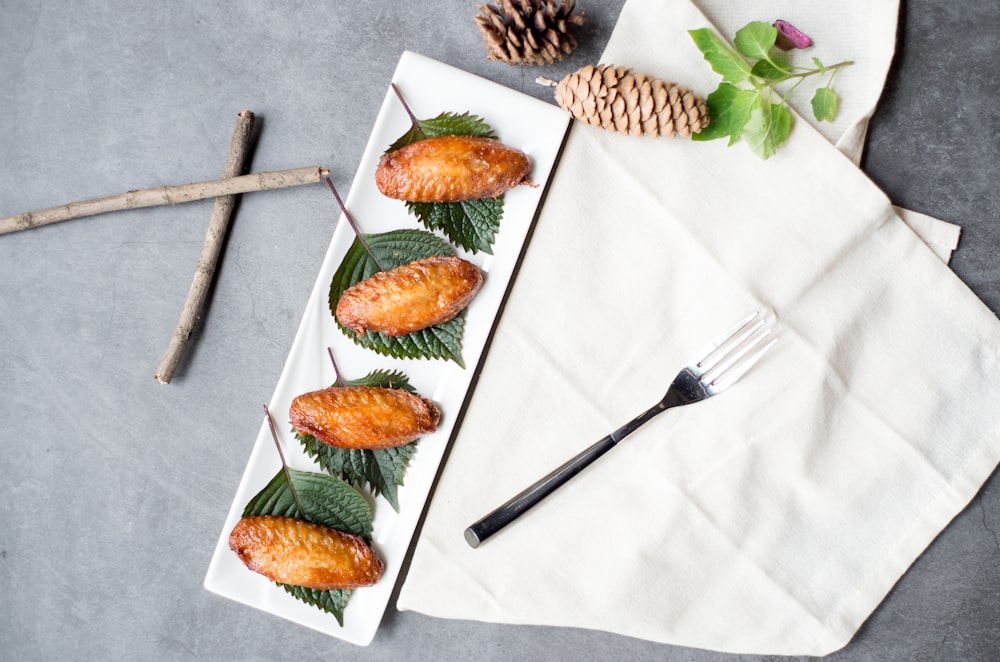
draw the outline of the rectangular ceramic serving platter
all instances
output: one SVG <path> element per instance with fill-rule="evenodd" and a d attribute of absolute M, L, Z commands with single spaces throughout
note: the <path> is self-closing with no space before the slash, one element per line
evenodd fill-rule
<path fill-rule="evenodd" d="M 328 305 L 329 283 L 355 236 L 344 216 L 338 222 L 269 406 L 288 466 L 305 471 L 322 471 L 302 450 L 289 429 L 288 410 L 294 396 L 331 385 L 336 379 L 326 349 L 331 348 L 345 379 L 357 379 L 376 369 L 402 370 L 420 394 L 436 402 L 443 414 L 437 431 L 421 438 L 398 493 L 400 509 L 398 513 L 381 497 L 372 500 L 374 523 L 372 544 L 385 563 L 384 574 L 375 586 L 355 590 L 345 611 L 343 628 L 332 615 L 296 600 L 271 581 L 247 569 L 228 547 L 228 536 L 248 501 L 268 483 L 282 465 L 264 418 L 210 563 L 204 583 L 206 590 L 358 645 L 368 645 L 377 631 L 455 425 L 456 419 L 470 389 L 473 371 L 480 360 L 561 145 L 569 120 L 560 108 L 423 56 L 405 51 L 392 78 L 417 118 L 428 119 L 445 112 L 470 112 L 483 118 L 505 144 L 522 150 L 531 157 L 533 186 L 519 186 L 505 193 L 503 216 L 491 255 L 468 253 L 456 247 L 457 254 L 479 266 L 485 277 L 483 287 L 468 309 L 463 337 L 464 369 L 452 361 L 387 358 L 353 344 L 337 327 Z M 407 212 L 404 203 L 380 195 L 373 178 L 381 153 L 410 127 L 410 119 L 389 85 L 345 204 L 365 234 L 423 227 Z M 456 523 L 456 535 L 460 537 L 465 523 Z"/>

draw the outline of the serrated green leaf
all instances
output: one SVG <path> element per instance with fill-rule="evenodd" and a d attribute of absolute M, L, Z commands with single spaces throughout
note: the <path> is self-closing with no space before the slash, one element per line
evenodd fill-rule
<path fill-rule="evenodd" d="M 815 64 L 821 75 L 825 75 L 826 71 L 826 68 L 818 57 L 813 57 L 812 60 L 814 64 Z"/>
<path fill-rule="evenodd" d="M 714 71 L 723 76 L 723 81 L 731 83 L 737 83 L 745 80 L 749 77 L 751 68 L 747 61 L 709 28 L 695 29 L 688 31 L 694 42 Z"/>
<path fill-rule="evenodd" d="M 775 153 L 776 147 L 788 137 L 791 126 L 791 114 L 783 104 L 759 103 L 752 110 L 748 121 L 744 128 L 743 137 L 753 151 L 761 158 L 766 160 Z"/>
<path fill-rule="evenodd" d="M 699 133 L 691 135 L 693 140 L 702 141 L 712 140 L 729 136 L 729 145 L 735 143 L 739 138 L 748 119 L 753 105 L 759 102 L 760 92 L 756 90 L 745 90 L 724 82 L 706 98 L 706 102 L 711 120 L 708 126 Z"/>
<path fill-rule="evenodd" d="M 311 435 L 296 433 L 295 435 L 308 456 L 316 460 L 323 470 L 349 483 L 370 489 L 375 497 L 383 496 L 395 511 L 399 512 L 398 493 L 397 488 L 403 485 L 406 471 L 410 459 L 415 451 L 417 441 L 393 448 L 373 450 L 337 448 L 324 444 Z"/>
<path fill-rule="evenodd" d="M 293 433 L 303 447 L 307 455 L 317 461 L 323 470 L 351 484 L 369 488 L 376 497 L 383 496 L 398 513 L 399 509 L 397 487 L 402 486 L 409 460 L 415 451 L 416 441 L 395 448 L 374 450 L 350 449 L 337 448 L 324 444 L 311 435 L 299 433 L 293 429 Z M 344 386 L 368 386 L 384 388 L 396 388 L 416 394 L 415 388 L 410 384 L 407 376 L 400 371 L 375 370 L 360 379 L 344 380 Z"/>
<path fill-rule="evenodd" d="M 781 58 L 775 57 L 769 60 L 760 60 L 754 64 L 751 71 L 752 75 L 756 76 L 763 79 L 768 82 L 778 82 L 786 79 L 792 74 L 791 67 Z"/>
<path fill-rule="evenodd" d="M 407 209 L 429 230 L 441 230 L 451 241 L 467 250 L 492 254 L 492 246 L 498 231 L 503 211 L 503 195 L 495 198 L 483 198 L 451 203 L 430 203 L 406 202 Z"/>
<path fill-rule="evenodd" d="M 281 469 L 268 484 L 245 507 L 242 517 L 271 515 L 297 518 L 370 539 L 372 528 L 371 507 L 360 493 L 343 480 L 326 474 L 300 471 L 288 468 L 288 472 L 291 476 L 295 492 L 290 488 L 285 470 Z M 298 503 L 294 500 L 297 493 Z"/>
<path fill-rule="evenodd" d="M 383 355 L 398 358 L 426 358 L 451 360 L 465 368 L 461 353 L 461 344 L 465 318 L 465 310 L 450 321 L 401 336 L 388 336 L 379 332 L 367 332 L 359 336 L 353 331 L 337 323 L 342 332 L 355 343 Z M 428 231 L 408 229 L 364 236 L 365 240 L 384 268 L 389 269 L 420 259 L 434 256 L 455 255 L 449 243 Z M 346 253 L 331 282 L 328 301 L 331 313 L 335 314 L 337 303 L 345 290 L 377 272 L 379 267 L 356 238 Z"/>
<path fill-rule="evenodd" d="M 828 87 L 817 88 L 811 101 L 813 113 L 817 120 L 831 122 L 834 120 L 838 109 L 839 101 L 837 94 Z"/>
<path fill-rule="evenodd" d="M 391 152 L 423 139 L 448 135 L 466 135 L 497 139 L 495 132 L 482 118 L 467 112 L 462 114 L 445 112 L 432 119 L 420 120 L 398 139 L 389 146 L 385 153 Z"/>
<path fill-rule="evenodd" d="M 402 372 L 398 370 L 391 370 L 378 369 L 369 373 L 364 377 L 353 380 L 344 380 L 344 386 L 369 386 L 385 388 L 396 388 L 415 394 L 416 390 L 409 382 L 408 377 Z"/>
<path fill-rule="evenodd" d="M 275 583 L 296 599 L 318 608 L 333 615 L 342 627 L 344 624 L 344 612 L 352 592 L 350 589 L 323 590 L 312 589 L 304 587 L 278 583 Z"/>
<path fill-rule="evenodd" d="M 474 253 L 483 252 L 492 255 L 492 248 L 503 214 L 503 195 L 496 198 L 487 198 L 451 203 L 426 203 L 406 202 L 407 208 L 429 230 L 441 230 L 452 242 Z M 496 139 L 497 135 L 489 125 L 481 118 L 467 112 L 462 114 L 444 113 L 429 120 L 417 120 L 406 133 L 390 145 L 386 152 L 391 152 L 424 139 L 450 135 L 464 135 Z"/>
<path fill-rule="evenodd" d="M 341 479 L 328 475 L 291 469 L 280 469 L 274 478 L 245 507 L 242 517 L 261 516 L 293 517 L 332 528 L 370 540 L 372 531 L 372 520 L 371 509 L 364 497 Z M 342 627 L 344 622 L 344 611 L 352 591 L 348 589 L 319 590 L 274 582 L 294 597 L 333 615 Z M 289 485 L 288 477 L 289 473 L 295 489 L 294 495 Z M 302 506 L 301 510 L 295 500 L 296 493 Z"/>
<path fill-rule="evenodd" d="M 749 58 L 758 59 L 768 59 L 770 49 L 774 46 L 777 36 L 777 29 L 770 24 L 762 21 L 755 21 L 749 23 L 735 33 L 734 44 L 739 53 Z"/>

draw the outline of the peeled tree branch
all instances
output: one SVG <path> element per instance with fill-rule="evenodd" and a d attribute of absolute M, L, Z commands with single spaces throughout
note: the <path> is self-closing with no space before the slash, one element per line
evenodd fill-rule
<path fill-rule="evenodd" d="M 249 174 L 230 178 L 130 191 L 122 194 L 71 203 L 43 210 L 23 213 L 0 219 L 0 234 L 12 233 L 62 221 L 86 217 L 109 212 L 158 206 L 179 204 L 204 199 L 260 191 L 282 189 L 321 182 L 329 171 L 315 165 L 301 168 Z"/>

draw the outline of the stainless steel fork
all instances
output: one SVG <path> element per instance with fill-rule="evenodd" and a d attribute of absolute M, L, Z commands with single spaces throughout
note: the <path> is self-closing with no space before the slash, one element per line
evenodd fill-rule
<path fill-rule="evenodd" d="M 562 465 L 466 529 L 465 540 L 474 548 L 512 522 L 530 508 L 564 484 L 638 428 L 658 414 L 671 408 L 698 402 L 722 392 L 743 376 L 770 348 L 776 339 L 764 342 L 772 331 L 758 312 L 754 312 L 714 340 L 697 354 L 676 376 L 661 400 L 653 406 Z"/>

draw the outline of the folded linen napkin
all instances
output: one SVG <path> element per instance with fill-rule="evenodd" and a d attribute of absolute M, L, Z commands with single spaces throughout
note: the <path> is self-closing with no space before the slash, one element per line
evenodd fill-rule
<path fill-rule="evenodd" d="M 531 242 L 427 515 L 397 607 L 441 617 L 591 628 L 668 643 L 730 652 L 822 655 L 842 647 L 929 542 L 969 501 L 1000 460 L 1000 322 L 903 223 L 884 194 L 818 132 L 801 120 L 775 157 L 762 162 L 742 146 L 629 138 L 578 125 L 572 129 Z M 675 372 L 704 341 L 753 308 L 775 317 L 779 343 L 737 386 L 719 397 L 661 415 L 479 549 L 466 546 L 463 528 L 659 398 Z M 628 0 L 604 57 L 707 92 L 718 82 L 686 32 L 710 23 L 688 0 Z"/>

